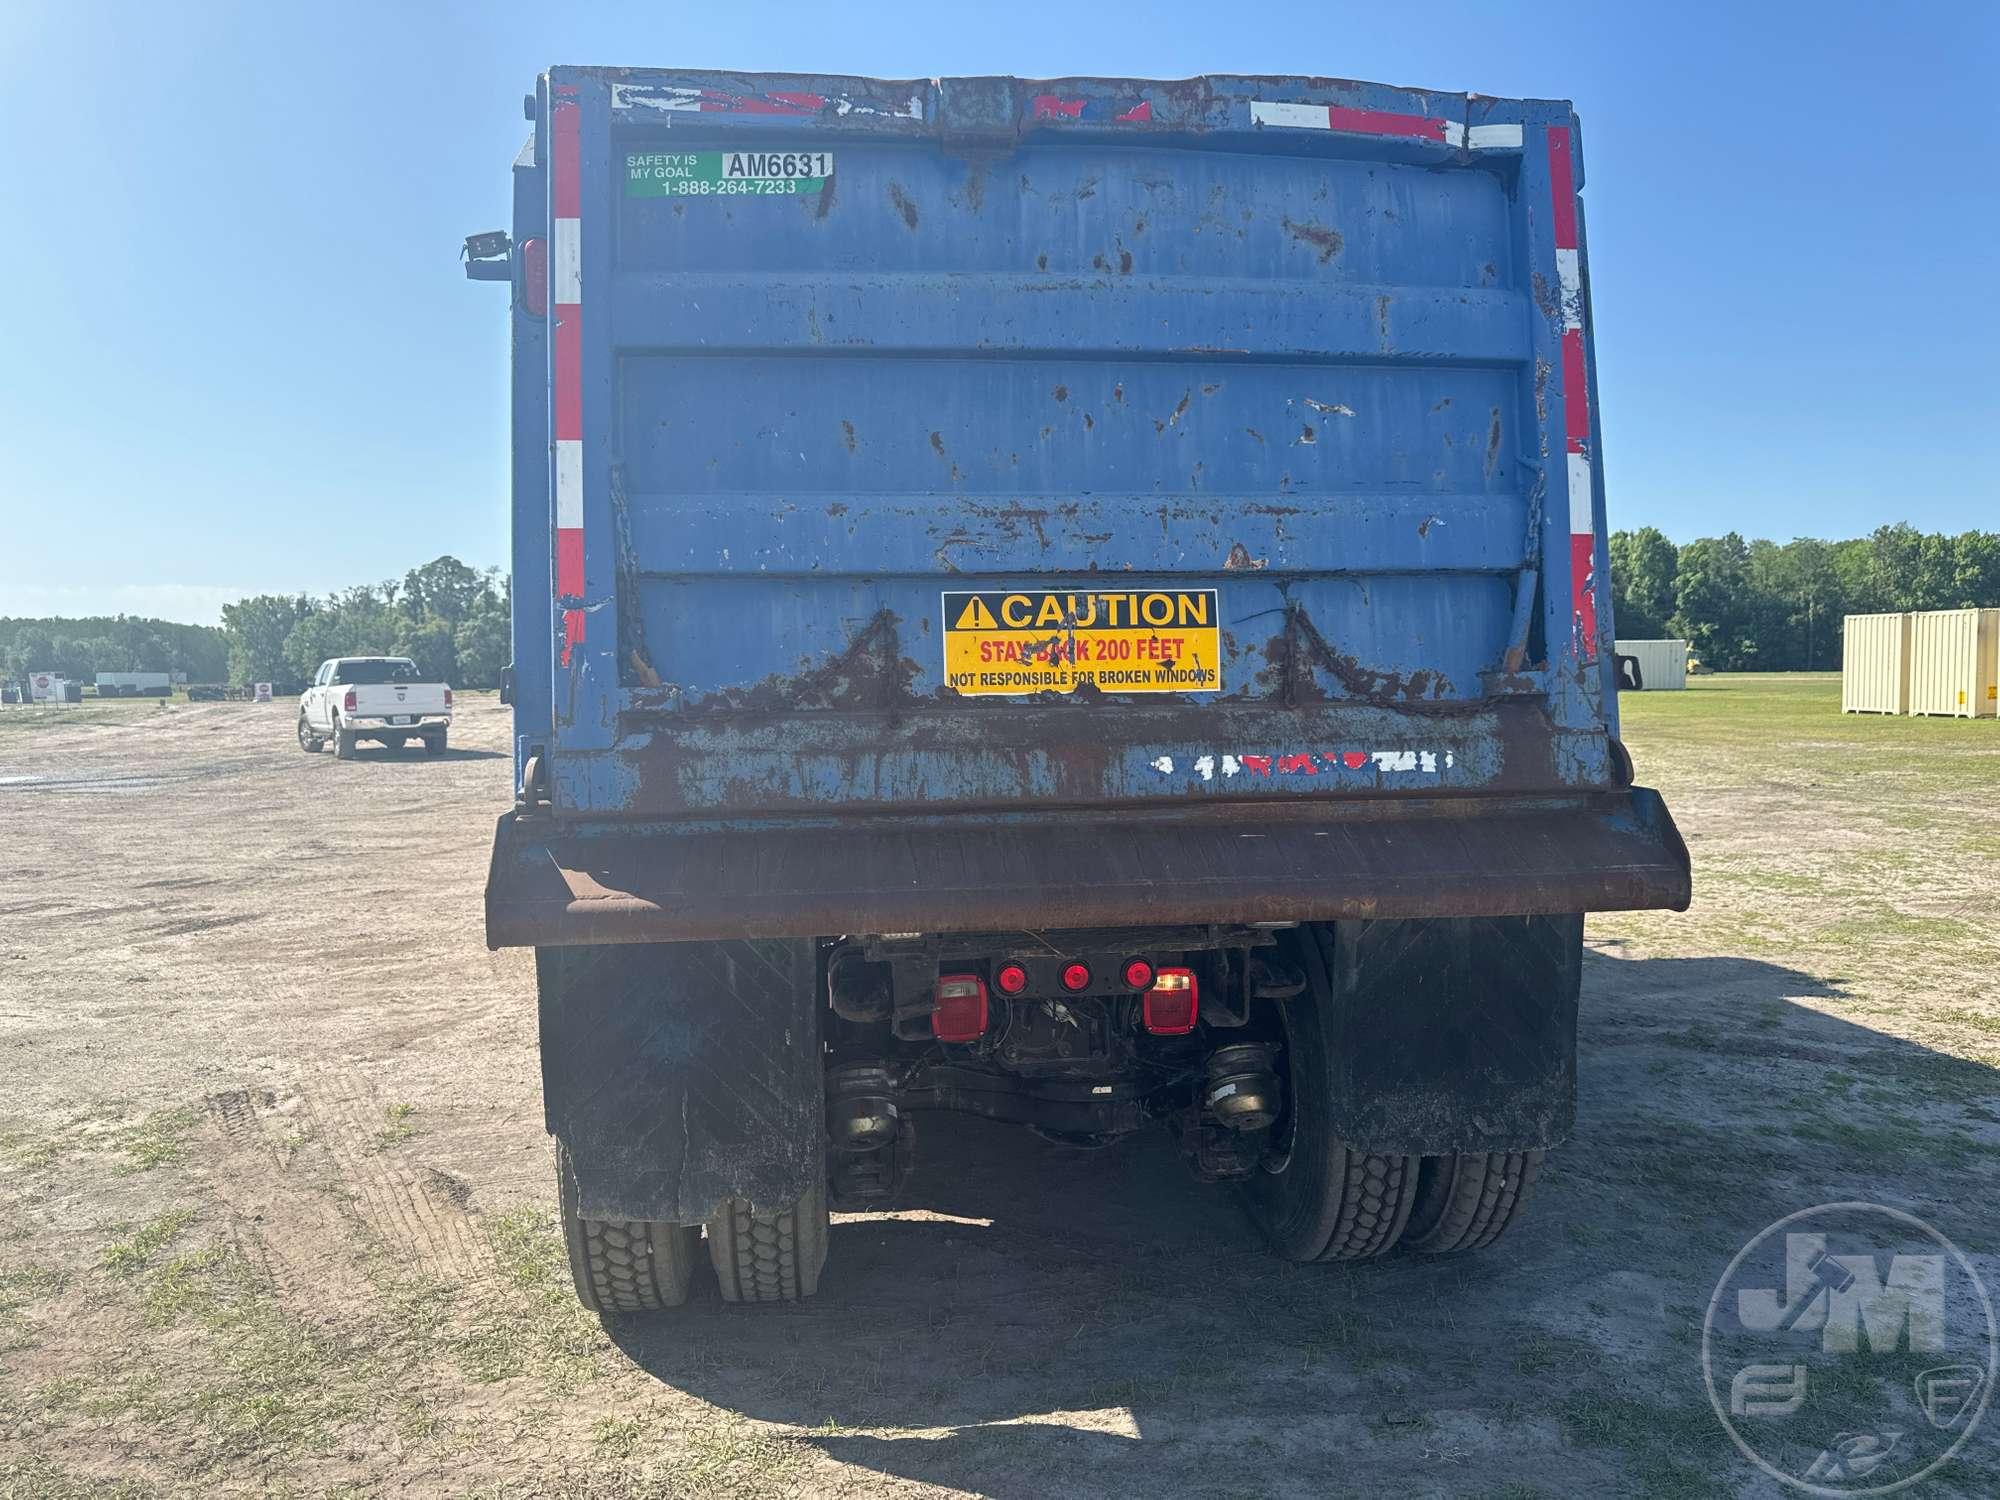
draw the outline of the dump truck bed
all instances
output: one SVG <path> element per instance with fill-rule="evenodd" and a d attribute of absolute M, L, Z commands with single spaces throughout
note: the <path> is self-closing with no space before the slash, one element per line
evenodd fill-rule
<path fill-rule="evenodd" d="M 1569 106 L 1304 78 L 917 80 L 556 68 L 540 84 L 534 137 L 515 167 L 516 752 L 529 818 L 504 822 L 493 874 L 497 941 L 562 941 L 588 911 L 624 938 L 705 934 L 728 914 L 697 920 L 704 862 L 721 858 L 764 931 L 822 930 L 829 913 L 775 871 L 839 880 L 842 840 L 864 832 L 878 846 L 845 925 L 875 930 L 1038 902 L 1060 831 L 1143 814 L 1159 863 L 1087 882 L 1079 926 L 1135 902 L 1229 888 L 1235 920 L 1276 911 L 1251 838 L 1203 834 L 1231 821 L 1359 828 L 1383 850 L 1352 860 L 1344 903 L 1442 911 L 1473 883 L 1519 912 L 1685 903 L 1685 858 L 1657 801 L 1636 804 L 1616 733 L 1577 126 Z M 1465 829 L 1471 817 L 1516 819 L 1517 868 Z M 1312 878 L 1304 855 L 1282 862 L 1287 885 Z M 1374 897 L 1358 882 L 1400 868 Z"/>

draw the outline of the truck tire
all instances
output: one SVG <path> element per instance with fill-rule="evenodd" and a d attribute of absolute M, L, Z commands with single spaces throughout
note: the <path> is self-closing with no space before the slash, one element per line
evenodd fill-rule
<path fill-rule="evenodd" d="M 699 1256 L 699 1227 L 651 1222 L 585 1218 L 577 1210 L 574 1175 L 567 1150 L 558 1143 L 556 1164 L 563 1233 L 576 1294 L 583 1307 L 603 1315 L 654 1312 L 683 1305 L 688 1298 L 693 1272 Z"/>
<path fill-rule="evenodd" d="M 298 722 L 297 734 L 300 747 L 305 754 L 317 754 L 323 749 L 324 740 L 312 732 L 305 715 L 301 713 Z"/>
<path fill-rule="evenodd" d="M 335 759 L 340 760 L 350 760 L 354 758 L 356 745 L 356 737 L 353 733 L 342 728 L 337 717 L 333 722 L 333 740 Z"/>
<path fill-rule="evenodd" d="M 1519 1152 L 1427 1156 L 1422 1159 L 1417 1192 L 1403 1242 L 1406 1249 L 1426 1253 L 1444 1253 L 1480 1249 L 1493 1243 L 1519 1220 L 1546 1153 L 1541 1149 Z"/>
<path fill-rule="evenodd" d="M 1307 994 L 1281 1007 L 1285 1037 L 1282 1055 L 1287 1072 L 1283 1114 L 1272 1130 L 1272 1148 L 1244 1185 L 1245 1204 L 1275 1253 L 1295 1262 L 1322 1262 L 1373 1257 L 1395 1246 L 1413 1209 L 1419 1178 L 1419 1157 L 1352 1151 L 1331 1130 L 1330 1033 L 1321 1023 L 1323 1008 L 1334 1003 L 1327 953 L 1331 930 L 1310 923 L 1301 929 L 1300 953 L 1308 979 Z"/>
<path fill-rule="evenodd" d="M 707 1226 L 709 1252 L 725 1300 L 733 1302 L 774 1302 L 798 1300 L 815 1294 L 827 1251 L 828 1213 L 826 1187 L 822 1179 L 793 1208 L 773 1214 L 752 1213 L 748 1204 L 728 1199 Z"/>

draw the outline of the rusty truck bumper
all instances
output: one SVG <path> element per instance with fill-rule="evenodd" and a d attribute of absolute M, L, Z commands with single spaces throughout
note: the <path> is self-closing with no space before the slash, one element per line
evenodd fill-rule
<path fill-rule="evenodd" d="M 1689 855 L 1658 793 L 1634 787 L 1562 797 L 1473 797 L 1215 806 L 1089 815 L 816 822 L 784 826 L 703 826 L 577 821 L 509 813 L 499 821 L 486 894 L 489 948 L 881 933 L 1467 916 L 1519 916 L 1656 908 L 1684 910 L 1690 901 Z"/>

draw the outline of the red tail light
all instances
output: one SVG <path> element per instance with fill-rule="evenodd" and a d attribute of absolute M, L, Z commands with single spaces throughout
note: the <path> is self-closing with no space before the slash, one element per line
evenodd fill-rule
<path fill-rule="evenodd" d="M 1185 1035 L 1193 1032 L 1198 1016 L 1198 985 L 1194 972 L 1185 968 L 1166 968 L 1158 971 L 1142 1003 L 1142 1018 L 1145 1031 L 1155 1035 Z"/>
<path fill-rule="evenodd" d="M 546 317 L 548 301 L 548 253 L 546 241 L 540 238 L 530 238 L 522 241 L 518 247 L 522 270 L 522 301 L 527 311 L 534 317 Z"/>
<path fill-rule="evenodd" d="M 1059 977 L 1065 990 L 1079 992 L 1087 989 L 1091 981 L 1091 972 L 1087 965 L 1080 962 L 1073 962 L 1064 966 Z"/>
<path fill-rule="evenodd" d="M 452 689 L 447 686 L 444 690 L 443 695 L 443 701 L 446 708 L 452 707 L 453 703 L 453 694 Z"/>
<path fill-rule="evenodd" d="M 935 986 L 933 1011 L 931 1019 L 934 1036 L 940 1041 L 959 1043 L 975 1041 L 986 1032 L 988 1021 L 988 994 L 984 981 L 975 974 L 941 975 Z"/>
<path fill-rule="evenodd" d="M 343 702 L 343 711 L 350 713 L 357 712 L 357 695 L 355 690 L 351 688 L 346 692 Z"/>
<path fill-rule="evenodd" d="M 1131 989 L 1143 991 L 1151 987 L 1155 974 L 1152 964 L 1144 960 L 1134 959 L 1127 963 L 1123 972 L 1125 984 Z"/>
<path fill-rule="evenodd" d="M 1015 996 L 1024 992 L 1028 983 L 1028 976 L 1024 967 L 1017 963 L 1009 963 L 1001 966 L 995 973 L 995 985 L 1004 995 Z"/>

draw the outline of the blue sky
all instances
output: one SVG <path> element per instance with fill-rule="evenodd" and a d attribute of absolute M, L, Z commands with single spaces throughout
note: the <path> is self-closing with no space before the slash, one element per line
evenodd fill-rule
<path fill-rule="evenodd" d="M 149 5 L 13 0 L 0 51 L 12 136 L 0 186 L 0 280 L 15 298 L 0 373 L 0 615 L 124 610 L 212 622 L 221 601 L 249 591 L 326 589 L 387 576 L 447 550 L 480 566 L 505 559 L 506 333 L 502 296 L 462 280 L 456 257 L 464 233 L 507 223 L 508 165 L 525 133 L 518 100 L 549 62 L 585 62 L 914 75 L 1301 71 L 1486 93 L 1573 98 L 1583 118 L 1608 489 L 1614 526 L 1657 525 L 1679 540 L 1733 528 L 1758 536 L 1851 535 L 1902 517 L 1928 529 L 2000 528 L 1996 148 L 1991 81 L 2000 62 L 2000 6 L 1789 4 L 1366 6 L 803 5 L 225 4 Z"/>

